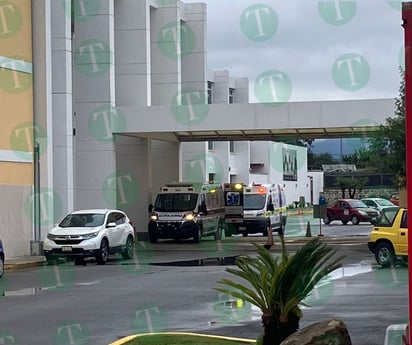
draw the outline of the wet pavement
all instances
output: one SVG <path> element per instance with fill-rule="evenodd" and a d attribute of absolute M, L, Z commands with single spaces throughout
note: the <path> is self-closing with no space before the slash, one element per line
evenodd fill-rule
<path fill-rule="evenodd" d="M 45 266 L 43 257 L 13 259 L 10 268 L 37 263 L 40 267 L 13 272 L 1 279 L 3 296 L 0 300 L 1 307 L 8 311 L 0 320 L 6 329 L 22 338 L 22 342 L 28 342 L 30 335 L 36 335 L 37 342 L 30 341 L 33 345 L 49 343 L 51 330 L 67 320 L 75 320 L 88 329 L 88 336 L 92 344 L 108 344 L 117 338 L 142 331 L 135 322 L 137 313 L 148 305 L 160 311 L 159 318 L 153 327 L 165 327 L 172 331 L 186 331 L 255 339 L 262 330 L 260 322 L 260 311 L 248 303 L 215 293 L 216 282 L 225 275 L 225 265 L 230 264 L 240 254 L 252 254 L 256 252 L 253 243 L 264 244 L 267 240 L 261 236 L 224 238 L 218 242 L 206 239 L 198 244 L 188 241 L 168 241 L 156 244 L 141 242 L 136 244 L 136 254 L 133 260 L 124 261 L 120 257 L 112 257 L 106 266 L 99 266 L 92 260 L 85 266 L 75 266 L 71 261 L 57 266 Z M 317 321 L 332 318 L 339 318 L 347 323 L 354 345 L 383 345 L 384 333 L 387 326 L 401 321 L 407 314 L 406 269 L 390 270 L 381 270 L 374 263 L 373 256 L 367 249 L 366 244 L 368 237 L 363 235 L 339 237 L 327 233 L 321 240 L 339 248 L 340 254 L 345 255 L 344 266 L 322 282 L 308 301 L 311 307 L 303 309 L 304 315 L 300 328 Z M 286 236 L 286 249 L 291 253 L 312 238 Z M 279 239 L 275 235 L 275 244 L 269 249 L 275 256 L 280 253 Z M 87 304 L 90 308 L 78 308 Z M 95 314 L 101 315 L 97 320 Z"/>

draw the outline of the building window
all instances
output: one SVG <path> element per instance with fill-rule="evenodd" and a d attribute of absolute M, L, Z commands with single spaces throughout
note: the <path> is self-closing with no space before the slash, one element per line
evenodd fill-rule
<path fill-rule="evenodd" d="M 235 151 L 235 143 L 234 141 L 230 141 L 229 144 L 229 149 L 230 153 L 234 153 Z"/>
<path fill-rule="evenodd" d="M 214 145 L 213 141 L 208 141 L 208 150 L 211 151 L 214 149 Z"/>
<path fill-rule="evenodd" d="M 208 104 L 212 104 L 213 102 L 213 84 L 215 83 L 208 81 L 207 84 L 207 90 L 208 100 Z"/>
<path fill-rule="evenodd" d="M 229 88 L 229 104 L 233 104 L 234 102 L 234 95 L 235 89 L 231 88 Z"/>

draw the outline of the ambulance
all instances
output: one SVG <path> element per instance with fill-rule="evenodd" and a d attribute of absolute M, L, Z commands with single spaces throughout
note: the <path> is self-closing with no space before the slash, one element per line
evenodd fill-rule
<path fill-rule="evenodd" d="M 225 231 L 225 213 L 223 188 L 220 184 L 198 183 L 182 183 L 173 183 L 162 186 L 160 191 L 157 195 L 153 205 L 149 205 L 150 219 L 148 225 L 148 232 L 150 243 L 156 243 L 160 239 L 174 239 L 176 240 L 192 238 L 194 242 L 200 242 L 202 237 L 213 236 L 216 240 L 221 238 L 221 234 Z"/>
<path fill-rule="evenodd" d="M 287 219 L 287 208 L 285 190 L 281 184 L 252 184 L 244 187 L 243 200 L 243 223 L 237 226 L 237 232 L 242 234 L 244 236 L 248 236 L 248 234 L 261 233 L 266 237 L 269 229 L 278 233 L 283 234 Z"/>

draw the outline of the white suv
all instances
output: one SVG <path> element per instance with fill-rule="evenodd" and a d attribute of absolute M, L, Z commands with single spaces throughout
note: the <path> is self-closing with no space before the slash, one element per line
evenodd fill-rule
<path fill-rule="evenodd" d="M 69 257 L 74 258 L 77 262 L 81 262 L 86 257 L 95 257 L 98 264 L 106 264 L 109 254 L 117 253 L 121 253 L 124 259 L 130 259 L 133 255 L 133 248 L 135 237 L 135 233 L 134 228 L 126 214 L 120 210 L 97 209 L 81 210 L 69 214 L 55 227 L 48 232 L 43 244 L 43 251 L 48 263 L 52 262 L 59 257 Z"/>

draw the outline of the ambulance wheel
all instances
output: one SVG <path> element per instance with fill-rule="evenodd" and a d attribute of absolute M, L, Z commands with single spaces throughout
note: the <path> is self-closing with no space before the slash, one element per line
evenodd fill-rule
<path fill-rule="evenodd" d="M 249 236 L 248 235 L 248 233 L 249 232 L 246 231 L 242 232 L 242 236 L 245 237 Z"/>
<path fill-rule="evenodd" d="M 198 228 L 197 231 L 193 237 L 193 241 L 196 243 L 200 243 L 202 238 L 202 229 L 200 228 Z"/>
<path fill-rule="evenodd" d="M 263 231 L 263 236 L 266 236 L 264 237 L 268 236 L 268 229 L 272 229 L 271 228 L 270 222 L 269 225 L 268 223 L 266 227 Z"/>
<path fill-rule="evenodd" d="M 149 237 L 150 243 L 156 243 L 158 242 L 158 238 L 156 234 L 152 231 L 149 231 Z"/>
<path fill-rule="evenodd" d="M 214 235 L 215 240 L 221 240 L 223 233 L 226 233 L 226 225 L 224 221 L 220 221 L 218 225 L 218 226 L 217 230 Z"/>
<path fill-rule="evenodd" d="M 224 231 L 225 237 L 232 237 L 232 236 L 235 232 L 235 225 L 233 224 L 227 224 L 225 228 L 225 233 Z"/>

